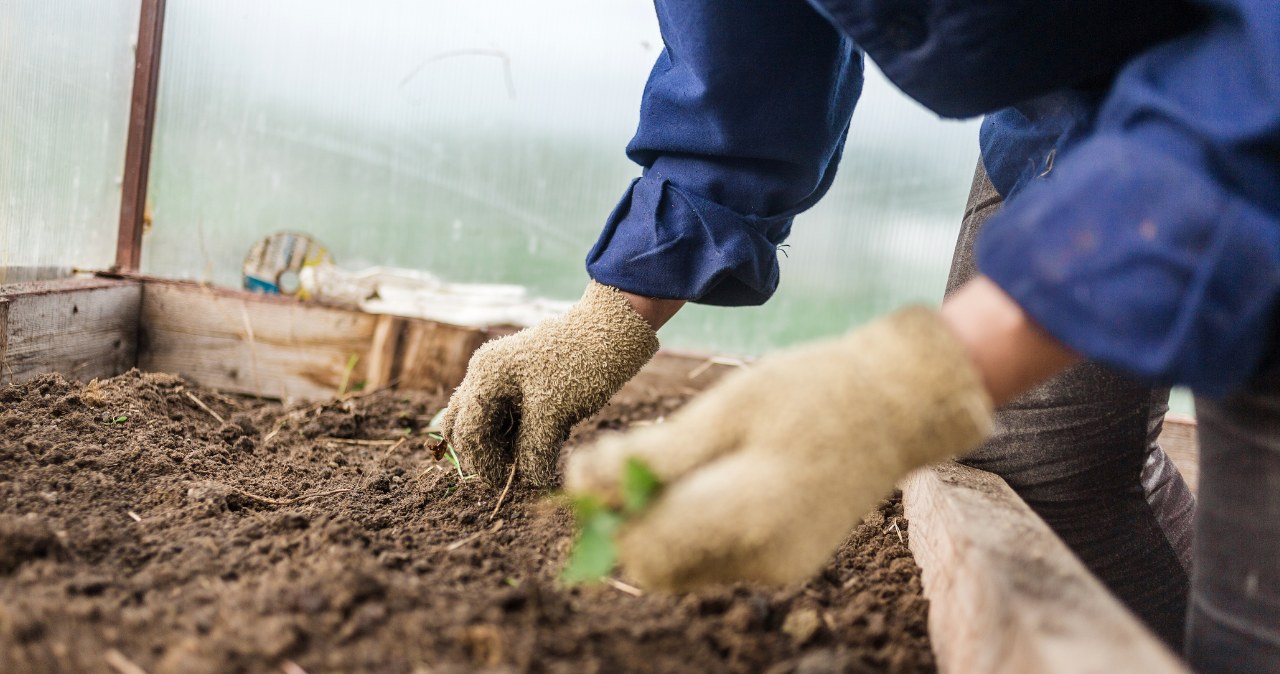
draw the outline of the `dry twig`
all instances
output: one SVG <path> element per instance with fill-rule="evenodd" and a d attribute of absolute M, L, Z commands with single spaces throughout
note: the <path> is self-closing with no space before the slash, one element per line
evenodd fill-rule
<path fill-rule="evenodd" d="M 120 674 L 147 674 L 146 670 L 141 667 L 132 661 L 119 651 L 115 649 L 108 649 L 104 654 L 104 659 L 107 665 Z"/>
<path fill-rule="evenodd" d="M 281 419 L 275 424 L 273 428 L 263 439 L 263 445 L 267 443 L 279 433 L 287 422 L 287 417 Z"/>
<path fill-rule="evenodd" d="M 512 485 L 516 469 L 516 464 L 513 462 L 508 478 L 495 506 L 488 519 L 490 522 L 495 517 L 504 501 Z"/>
<path fill-rule="evenodd" d="M 504 522 L 502 519 L 496 521 L 492 527 L 486 530 L 481 530 L 449 544 L 445 549 L 450 552 L 454 551 L 475 540 L 487 533 L 494 533 L 501 529 Z"/>
<path fill-rule="evenodd" d="M 895 531 L 899 539 L 900 543 L 906 543 L 902 535 L 901 530 L 898 526 L 897 522 L 897 518 L 895 516 L 890 527 L 886 528 L 885 533 L 891 530 Z"/>
<path fill-rule="evenodd" d="M 356 392 L 348 393 L 337 398 L 337 400 L 344 401 L 359 399 L 373 395 L 391 389 L 398 384 L 400 378 L 395 378 L 378 387 Z"/>
<path fill-rule="evenodd" d="M 407 442 L 408 438 L 407 436 L 401 438 L 389 447 L 380 459 L 379 462 L 380 464 L 386 460 L 394 451 L 402 445 Z"/>
<path fill-rule="evenodd" d="M 611 577 L 606 577 L 605 582 L 615 589 L 634 597 L 642 597 L 645 593 L 640 589 L 638 588 Z"/>
<path fill-rule="evenodd" d="M 244 497 L 264 504 L 276 506 L 286 506 L 334 495 L 351 492 L 353 488 L 342 488 L 310 494 L 288 499 L 277 499 L 258 495 L 233 487 L 229 487 L 230 490 Z"/>
<path fill-rule="evenodd" d="M 396 440 L 372 440 L 352 439 L 332 437 L 323 437 L 319 440 L 333 443 L 361 446 L 394 446 L 404 441 L 404 439 Z"/>
<path fill-rule="evenodd" d="M 219 422 L 219 424 L 224 424 L 226 423 L 223 417 L 209 407 L 195 395 L 189 391 L 184 391 L 185 395 L 201 409 L 206 412 Z"/>

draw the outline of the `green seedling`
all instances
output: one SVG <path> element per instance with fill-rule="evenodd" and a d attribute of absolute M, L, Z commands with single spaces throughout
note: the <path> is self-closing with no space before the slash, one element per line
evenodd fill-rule
<path fill-rule="evenodd" d="M 630 516 L 638 515 L 650 505 L 656 497 L 661 487 L 660 481 L 655 472 L 639 459 L 633 457 L 628 459 L 624 466 L 622 490 L 624 513 Z"/>
<path fill-rule="evenodd" d="M 639 459 L 631 458 L 625 463 L 621 483 L 622 507 L 611 507 L 595 496 L 585 496 L 572 499 L 571 504 L 578 531 L 569 560 L 561 574 L 561 581 L 567 584 L 598 582 L 610 574 L 616 565 L 617 556 L 616 537 L 623 525 L 629 520 L 637 516 L 650 506 L 661 489 L 661 484 L 656 474 Z"/>
<path fill-rule="evenodd" d="M 104 419 L 104 423 L 107 425 L 116 425 L 126 423 L 129 417 L 126 415 L 120 415 L 113 418 Z"/>
<path fill-rule="evenodd" d="M 337 391 L 337 397 L 341 398 L 346 395 L 352 374 L 359 359 L 358 354 L 351 354 L 347 361 L 339 387 Z"/>
<path fill-rule="evenodd" d="M 449 462 L 456 470 L 460 478 L 465 481 L 469 478 L 464 473 L 461 467 L 459 458 L 452 446 L 446 443 L 447 452 L 446 457 Z"/>
<path fill-rule="evenodd" d="M 448 408 L 439 411 L 431 420 L 426 429 L 426 436 L 436 442 L 435 451 L 439 452 L 440 447 L 444 448 L 444 458 L 454 467 L 463 482 L 477 479 L 477 475 L 466 475 L 461 466 L 460 458 L 452 446 L 445 439 L 440 431 L 441 427 L 441 421 Z M 438 453 L 435 458 L 441 458 Z"/>
<path fill-rule="evenodd" d="M 442 408 L 442 409 L 433 416 L 424 430 L 430 435 L 440 436 L 442 429 L 442 424 L 443 418 L 449 408 Z"/>
<path fill-rule="evenodd" d="M 460 459 L 456 452 L 440 433 L 432 432 L 427 434 L 428 437 L 437 443 L 437 447 L 444 446 L 444 457 L 455 469 L 458 473 L 460 478 L 465 481 L 475 476 L 466 476 L 461 467 Z"/>

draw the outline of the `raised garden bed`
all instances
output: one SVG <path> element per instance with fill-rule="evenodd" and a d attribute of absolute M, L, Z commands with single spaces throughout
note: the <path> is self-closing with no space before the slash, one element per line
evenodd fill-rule
<path fill-rule="evenodd" d="M 470 352 L 504 330 L 476 330 L 160 280 L 94 278 L 0 287 L 0 671 L 200 672 L 207 671 L 723 671 L 929 671 L 935 661 L 942 672 L 1186 671 L 1084 569 L 1039 519 L 995 476 L 948 465 L 921 471 L 904 483 L 908 528 L 896 501 L 871 514 L 819 577 L 803 587 L 780 591 L 742 586 L 678 597 L 641 595 L 625 584 L 569 589 L 555 582 L 570 540 L 567 515 L 537 494 L 516 490 L 503 501 L 427 451 L 416 432 L 461 378 Z M 666 414 L 716 376 L 716 369 L 691 380 L 707 359 L 662 354 L 600 417 L 578 428 L 574 440 Z M 1168 425 L 1180 466 L 1195 464 L 1187 423 Z M 335 393 L 360 386 L 375 393 L 332 402 Z M 922 565 L 927 613 L 907 542 Z M 242 394 L 294 401 L 285 406 Z M 116 376 L 94 386 L 71 382 Z"/>

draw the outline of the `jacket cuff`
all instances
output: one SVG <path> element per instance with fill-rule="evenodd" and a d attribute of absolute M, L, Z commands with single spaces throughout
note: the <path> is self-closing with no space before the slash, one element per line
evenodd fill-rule
<path fill-rule="evenodd" d="M 725 306 L 760 305 L 770 298 L 778 286 L 779 274 L 776 249 L 789 233 L 793 215 L 765 218 L 741 215 L 721 205 L 685 191 L 665 179 L 646 177 L 635 180 L 607 221 L 603 231 L 587 258 L 587 272 L 595 281 L 639 295 Z"/>
<path fill-rule="evenodd" d="M 1164 148 L 1178 146 L 1175 140 L 1103 134 L 1078 147 L 1046 181 L 1031 184 L 986 225 L 977 245 L 977 266 L 1053 336 L 1082 355 L 1138 378 L 1158 383 L 1190 385 L 1203 395 L 1222 396 L 1245 385 L 1259 366 L 1274 335 L 1280 284 L 1280 233 L 1273 218 L 1219 185 L 1182 158 L 1189 153 L 1169 154 Z"/>

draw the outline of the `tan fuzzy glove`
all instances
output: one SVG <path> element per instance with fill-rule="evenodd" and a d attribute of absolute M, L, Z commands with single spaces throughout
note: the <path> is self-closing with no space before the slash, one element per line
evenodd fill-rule
<path fill-rule="evenodd" d="M 851 529 L 909 470 L 974 448 L 990 433 L 992 404 L 966 354 L 935 311 L 911 307 L 838 339 L 818 342 L 772 355 L 718 383 L 662 424 L 611 437 L 571 455 L 566 471 L 566 489 L 572 494 L 593 494 L 613 504 L 620 499 L 619 482 L 628 458 L 636 457 L 656 473 L 663 487 L 655 503 L 623 528 L 619 541 L 620 560 L 630 576 L 648 587 L 673 590 L 740 580 L 784 584 L 805 580 L 820 569 Z"/>
<path fill-rule="evenodd" d="M 519 481 L 539 487 L 554 484 L 559 451 L 573 425 L 597 411 L 652 358 L 659 346 L 655 332 L 617 290 L 592 281 L 581 300 L 560 317 L 547 320 L 520 332 L 485 344 L 471 357 L 465 379 L 452 396 L 442 423 L 442 434 L 482 478 L 492 485 L 502 485 L 514 460 Z"/>

